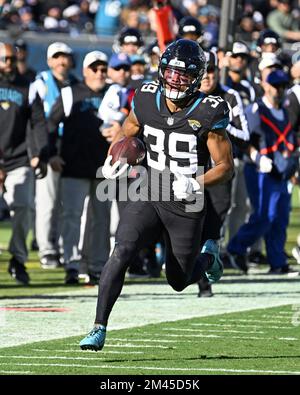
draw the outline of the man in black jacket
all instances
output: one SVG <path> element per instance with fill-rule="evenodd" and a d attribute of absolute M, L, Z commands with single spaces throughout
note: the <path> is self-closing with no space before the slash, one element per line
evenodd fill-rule
<path fill-rule="evenodd" d="M 28 256 L 26 240 L 31 220 L 31 211 L 34 200 L 34 170 L 39 176 L 43 176 L 43 163 L 47 155 L 47 130 L 41 101 L 31 88 L 30 83 L 19 74 L 16 67 L 16 54 L 12 45 L 5 43 L 0 43 L 0 121 L 1 125 L 0 140 L 0 149 L 2 156 L 1 174 L 5 177 L 4 186 L 5 190 L 4 197 L 11 211 L 12 225 L 12 235 L 9 246 L 9 250 L 12 255 L 9 265 L 8 271 L 18 282 L 24 285 L 29 285 L 29 278 L 24 265 Z M 31 137 L 27 139 L 26 133 L 28 121 L 30 125 L 28 131 Z M 28 152 L 34 151 L 34 155 L 30 158 Z"/>
<path fill-rule="evenodd" d="M 107 75 L 107 58 L 105 54 L 99 51 L 94 51 L 87 54 L 83 62 L 83 71 L 84 81 L 62 89 L 61 94 L 51 111 L 49 119 L 50 147 L 52 157 L 49 162 L 53 169 L 61 173 L 61 194 L 63 209 L 63 222 L 62 233 L 64 253 L 64 259 L 66 267 L 66 284 L 77 284 L 79 265 L 81 258 L 81 252 L 79 246 L 81 218 L 85 199 L 89 195 L 89 218 L 92 222 L 92 230 L 88 238 L 89 275 L 94 283 L 98 282 L 102 268 L 108 258 L 110 250 L 110 201 L 100 202 L 96 196 L 96 190 L 98 183 L 96 176 L 98 168 L 104 164 L 109 145 L 108 140 L 110 136 L 103 136 L 99 129 L 103 122 L 98 116 L 98 110 L 107 88 L 105 80 Z M 58 134 L 57 132 L 60 122 L 64 122 L 64 132 L 61 138 L 59 151 L 57 148 Z"/>

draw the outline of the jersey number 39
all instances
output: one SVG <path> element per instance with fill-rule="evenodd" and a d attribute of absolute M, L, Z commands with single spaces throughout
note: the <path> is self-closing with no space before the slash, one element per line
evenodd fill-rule
<path fill-rule="evenodd" d="M 147 125 L 144 126 L 144 134 L 147 147 L 147 162 L 149 166 L 159 171 L 163 171 L 167 165 L 172 173 L 177 172 L 184 174 L 196 174 L 198 161 L 197 158 L 197 140 L 195 135 L 191 134 L 184 134 L 173 132 L 167 135 L 162 129 L 158 129 Z M 185 147 L 184 152 L 182 149 L 178 150 L 179 143 L 183 143 L 180 147 Z"/>

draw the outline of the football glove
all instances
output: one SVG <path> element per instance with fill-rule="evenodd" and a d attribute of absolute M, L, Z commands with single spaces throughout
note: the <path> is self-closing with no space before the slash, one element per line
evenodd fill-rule
<path fill-rule="evenodd" d="M 106 159 L 103 167 L 102 168 L 102 173 L 104 178 L 109 179 L 115 179 L 125 173 L 129 166 L 129 164 L 123 164 L 121 168 L 119 169 L 118 169 L 121 163 L 120 161 L 116 161 L 113 165 L 111 165 L 112 155 L 109 155 Z"/>
<path fill-rule="evenodd" d="M 176 176 L 176 180 L 173 181 L 172 187 L 175 197 L 180 200 L 185 199 L 186 199 L 191 195 L 196 192 L 200 190 L 200 184 L 193 178 L 187 177 L 184 175 L 177 172 L 173 174 Z"/>
<path fill-rule="evenodd" d="M 273 165 L 273 160 L 268 157 L 264 155 L 262 155 L 257 151 L 252 151 L 250 155 L 252 161 L 256 163 L 258 167 L 258 171 L 262 173 L 269 173 L 272 171 Z"/>

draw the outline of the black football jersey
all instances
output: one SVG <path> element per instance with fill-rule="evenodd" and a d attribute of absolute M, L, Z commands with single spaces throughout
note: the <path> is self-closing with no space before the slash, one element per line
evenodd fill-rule
<path fill-rule="evenodd" d="M 185 201 L 175 201 L 172 189 L 172 182 L 176 172 L 183 174 L 190 177 L 194 177 L 207 170 L 210 157 L 206 142 L 208 132 L 225 128 L 229 122 L 229 109 L 226 102 L 219 96 L 211 96 L 199 92 L 190 105 L 178 112 L 171 113 L 166 104 L 165 99 L 160 90 L 157 82 L 143 84 L 136 92 L 132 104 L 132 108 L 138 121 L 141 126 L 147 153 L 148 181 L 150 200 L 160 202 L 169 210 L 187 212 L 186 207 L 189 203 Z M 160 181 L 156 182 L 160 176 Z"/>

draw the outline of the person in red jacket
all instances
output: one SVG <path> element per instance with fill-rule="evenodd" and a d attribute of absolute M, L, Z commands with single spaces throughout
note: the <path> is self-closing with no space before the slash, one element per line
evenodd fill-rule
<path fill-rule="evenodd" d="M 161 52 L 165 51 L 167 44 L 168 44 L 175 40 L 178 29 L 178 25 L 171 6 L 169 5 L 167 0 L 154 0 L 153 3 L 153 7 L 150 14 L 149 18 L 150 18 L 151 29 L 156 32 L 157 36 L 158 44 Z"/>

